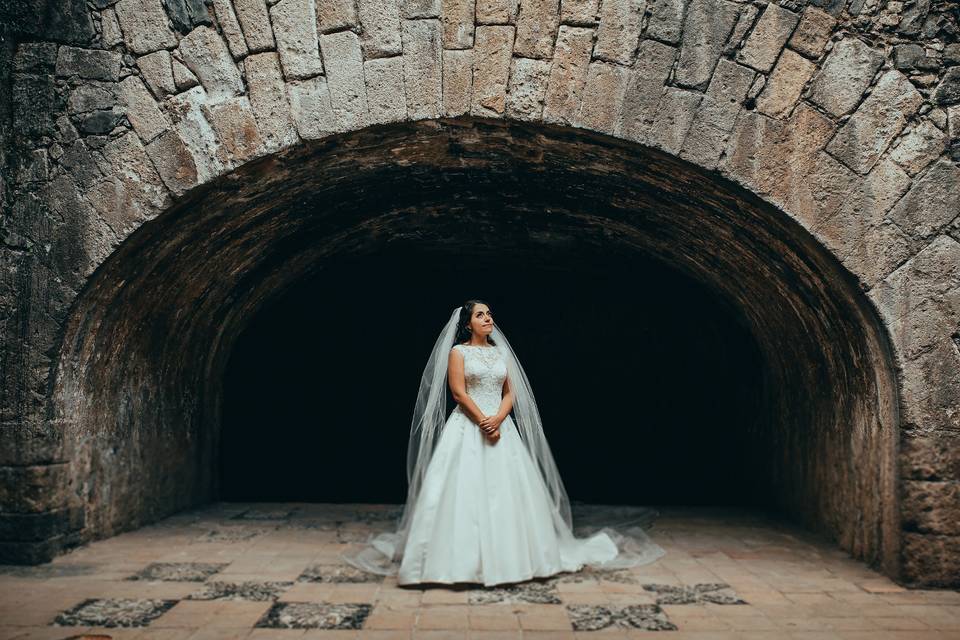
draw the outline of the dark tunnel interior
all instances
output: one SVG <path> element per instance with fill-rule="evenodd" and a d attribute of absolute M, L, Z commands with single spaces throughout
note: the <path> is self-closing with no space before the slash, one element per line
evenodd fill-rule
<path fill-rule="evenodd" d="M 533 386 L 546 434 L 571 499 L 594 504 L 761 505 L 765 500 L 757 489 L 748 434 L 764 419 L 761 353 L 736 311 L 706 287 L 662 263 L 634 253 L 568 256 L 561 252 L 534 266 L 478 251 L 473 256 L 461 244 L 456 251 L 425 254 L 408 245 L 372 255 L 335 258 L 261 310 L 238 339 L 226 368 L 219 473 L 223 500 L 403 503 L 406 491 L 405 460 L 412 411 L 424 365 L 451 308 L 471 298 L 484 299 L 518 355 Z M 448 414 L 455 406 L 448 392 Z"/>

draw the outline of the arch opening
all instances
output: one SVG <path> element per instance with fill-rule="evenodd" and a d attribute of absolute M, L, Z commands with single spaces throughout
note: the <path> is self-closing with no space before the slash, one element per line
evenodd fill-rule
<path fill-rule="evenodd" d="M 255 161 L 189 194 L 171 210 L 140 227 L 92 276 L 73 308 L 59 359 L 51 413 L 69 426 L 73 498 L 85 506 L 87 539 L 107 536 L 220 497 L 219 456 L 223 446 L 224 378 L 241 334 L 261 311 L 345 259 L 375 261 L 390 255 L 416 255 L 429 264 L 450 255 L 483 256 L 518 270 L 576 269 L 646 260 L 638 280 L 619 279 L 627 297 L 638 296 L 655 264 L 677 282 L 696 283 L 753 342 L 760 391 L 750 416 L 731 437 L 749 443 L 750 473 L 756 485 L 767 487 L 766 504 L 809 528 L 827 534 L 852 555 L 895 575 L 899 534 L 895 464 L 898 419 L 894 370 L 883 327 L 854 278 L 795 221 L 734 184 L 661 152 L 585 131 L 549 126 L 468 118 L 387 125 L 324 139 Z M 426 334 L 436 333 L 430 319 L 443 318 L 452 303 L 438 286 L 433 307 L 422 310 Z M 584 348 L 571 333 L 561 335 Z"/>
<path fill-rule="evenodd" d="M 451 306 L 481 295 L 518 351 L 535 388 L 539 408 L 571 500 L 597 504 L 729 505 L 764 506 L 770 500 L 750 476 L 757 453 L 746 436 L 763 413 L 759 351 L 742 319 L 704 286 L 611 241 L 602 252 L 580 244 L 577 234 L 558 232 L 551 237 L 555 250 L 535 261 L 506 259 L 495 253 L 472 249 L 469 223 L 460 235 L 426 257 L 418 253 L 419 243 L 400 243 L 375 255 L 329 260 L 315 277 L 297 283 L 253 318 L 238 339 L 225 372 L 219 468 L 221 498 L 228 501 L 402 503 L 407 497 L 402 463 L 409 435 L 409 420 L 426 357 L 448 312 L 440 303 Z"/>

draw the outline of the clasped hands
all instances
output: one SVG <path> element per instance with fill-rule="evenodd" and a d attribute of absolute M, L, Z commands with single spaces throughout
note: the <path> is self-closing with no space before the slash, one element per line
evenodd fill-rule
<path fill-rule="evenodd" d="M 500 433 L 499 428 L 504 418 L 496 415 L 486 416 L 477 424 L 491 443 L 496 443 L 500 438 Z"/>

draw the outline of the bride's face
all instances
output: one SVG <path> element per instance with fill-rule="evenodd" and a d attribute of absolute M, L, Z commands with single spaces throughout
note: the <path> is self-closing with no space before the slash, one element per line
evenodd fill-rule
<path fill-rule="evenodd" d="M 477 336 L 481 336 L 485 337 L 491 334 L 493 326 L 493 318 L 492 314 L 487 306 L 483 304 L 476 304 L 472 311 L 470 325 L 473 334 Z"/>

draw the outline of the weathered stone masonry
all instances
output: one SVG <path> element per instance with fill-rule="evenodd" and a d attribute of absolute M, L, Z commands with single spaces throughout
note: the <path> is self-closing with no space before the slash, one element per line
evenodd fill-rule
<path fill-rule="evenodd" d="M 488 215 L 520 238 L 534 237 L 543 203 L 585 237 L 634 244 L 713 284 L 742 306 L 767 354 L 776 432 L 755 435 L 771 459 L 764 471 L 782 509 L 907 585 L 960 585 L 960 8 L 946 1 L 821 0 L 773 3 L 701 0 L 73 0 L 46 3 L 5 0 L 0 71 L 2 249 L 0 407 L 0 561 L 36 563 L 78 543 L 129 529 L 216 496 L 217 376 L 245 317 L 319 258 L 418 229 L 424 238 L 449 239 L 459 215 Z M 450 205 L 453 192 L 471 207 Z M 371 192 L 389 184 L 392 198 Z M 790 304 L 763 304 L 774 294 Z"/>

